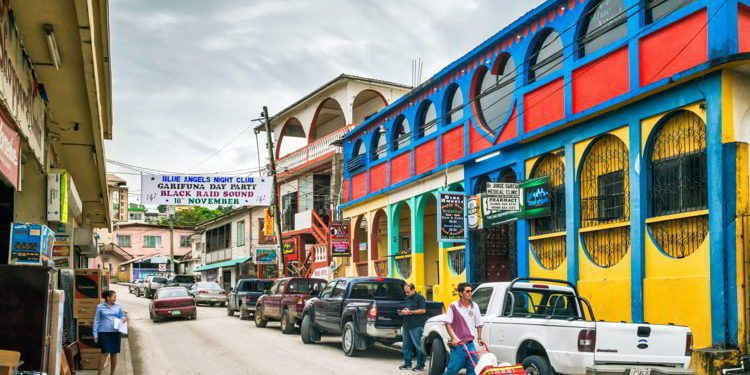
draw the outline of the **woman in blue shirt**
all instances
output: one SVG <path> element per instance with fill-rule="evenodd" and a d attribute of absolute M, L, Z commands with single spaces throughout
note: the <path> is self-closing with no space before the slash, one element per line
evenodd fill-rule
<path fill-rule="evenodd" d="M 121 335 L 118 329 L 115 328 L 115 319 L 121 319 L 124 323 L 127 319 L 120 305 L 116 304 L 117 297 L 116 292 L 109 290 L 102 293 L 102 297 L 105 302 L 98 305 L 96 310 L 93 331 L 94 338 L 101 348 L 101 355 L 97 374 L 101 375 L 108 356 L 110 359 L 110 374 L 114 374 L 117 362 L 117 355 L 120 351 L 120 343 Z"/>

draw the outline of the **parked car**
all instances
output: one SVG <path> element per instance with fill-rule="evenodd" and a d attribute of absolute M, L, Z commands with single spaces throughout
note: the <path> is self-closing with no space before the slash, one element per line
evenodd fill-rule
<path fill-rule="evenodd" d="M 296 325 L 301 324 L 304 307 L 308 299 L 312 298 L 311 292 L 320 292 L 326 284 L 326 280 L 311 278 L 284 278 L 276 280 L 266 294 L 260 296 L 255 307 L 255 323 L 257 327 L 266 327 L 268 321 L 281 321 L 281 333 L 288 334 L 293 332 Z"/>
<path fill-rule="evenodd" d="M 402 318 L 397 312 L 404 308 L 406 297 L 403 288 L 405 284 L 404 280 L 389 278 L 363 277 L 359 278 L 338 278 L 328 283 L 316 298 L 310 299 L 303 311 L 303 317 L 301 325 L 301 336 L 303 343 L 309 344 L 320 340 L 321 335 L 342 335 L 342 349 L 347 356 L 353 356 L 375 342 L 390 344 L 401 341 L 402 334 L 401 330 Z M 442 313 L 442 302 L 427 302 L 427 318 Z"/>
<path fill-rule="evenodd" d="M 132 294 L 137 294 L 138 287 L 144 280 L 139 278 L 134 280 L 129 285 L 129 293 Z"/>
<path fill-rule="evenodd" d="M 152 298 L 157 290 L 167 285 L 167 278 L 160 276 L 152 276 L 147 277 L 145 281 L 138 286 L 138 296 L 143 296 L 147 298 Z"/>
<path fill-rule="evenodd" d="M 184 287 L 164 287 L 155 292 L 155 294 L 149 306 L 150 318 L 154 323 L 166 318 L 186 318 L 192 320 L 197 319 L 197 309 L 195 300 Z"/>
<path fill-rule="evenodd" d="M 210 306 L 219 305 L 223 305 L 226 303 L 227 295 L 226 291 L 216 282 L 198 282 L 193 284 L 189 290 L 190 295 L 194 297 L 197 304 L 204 303 Z"/>
<path fill-rule="evenodd" d="M 227 299 L 227 316 L 233 316 L 235 311 L 239 311 L 240 319 L 244 320 L 249 319 L 250 315 L 254 313 L 257 300 L 273 284 L 273 280 L 259 279 L 239 279 L 234 288 L 230 289 Z"/>
<path fill-rule="evenodd" d="M 168 284 L 170 286 L 179 286 L 184 287 L 188 289 L 195 283 L 195 276 L 189 275 L 176 275 L 169 279 Z"/>
<path fill-rule="evenodd" d="M 521 363 L 528 373 L 542 374 L 586 374 L 589 369 L 598 373 L 648 374 L 652 372 L 679 374 L 692 373 L 689 367 L 692 349 L 692 334 L 688 327 L 679 326 L 597 321 L 589 302 L 579 296 L 576 287 L 568 281 L 524 278 L 513 281 L 481 284 L 473 291 L 473 300 L 477 303 L 484 318 L 482 338 L 499 362 Z M 442 374 L 446 365 L 449 338 L 443 321 L 444 315 L 427 320 L 422 339 L 422 346 L 426 353 L 431 353 L 429 375 Z"/>

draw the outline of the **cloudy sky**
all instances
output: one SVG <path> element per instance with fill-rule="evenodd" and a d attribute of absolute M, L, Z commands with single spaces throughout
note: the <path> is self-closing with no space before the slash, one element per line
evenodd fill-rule
<path fill-rule="evenodd" d="M 424 59 L 423 81 L 543 1 L 539 0 L 298 0 L 294 1 L 276 0 L 125 0 L 110 2 L 114 111 L 114 137 L 107 145 L 108 158 L 120 162 L 167 171 L 200 173 L 258 168 L 254 132 L 245 130 L 266 104 L 273 114 L 341 73 L 352 74 L 407 84 L 411 84 L 411 59 Z M 138 176 L 131 170 L 109 164 L 109 170 L 127 179 L 133 193 L 139 190 Z"/>

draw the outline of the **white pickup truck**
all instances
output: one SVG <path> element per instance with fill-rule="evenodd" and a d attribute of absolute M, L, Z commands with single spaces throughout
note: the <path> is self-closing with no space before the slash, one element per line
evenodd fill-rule
<path fill-rule="evenodd" d="M 481 284 L 473 291 L 473 300 L 478 304 L 484 320 L 482 338 L 499 362 L 521 363 L 528 374 L 589 374 L 594 373 L 643 375 L 658 374 L 693 374 L 689 368 L 692 349 L 692 334 L 688 327 L 673 325 L 660 325 L 596 321 L 590 303 L 579 296 L 576 287 L 572 284 L 562 280 L 522 278 L 513 281 Z M 442 374 L 446 365 L 449 338 L 441 315 L 427 320 L 422 339 L 422 346 L 426 353 L 431 353 L 429 375 Z"/>

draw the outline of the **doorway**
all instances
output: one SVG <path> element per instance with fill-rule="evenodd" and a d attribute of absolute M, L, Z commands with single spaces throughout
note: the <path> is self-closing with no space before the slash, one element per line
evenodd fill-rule
<path fill-rule="evenodd" d="M 222 270 L 222 285 L 223 289 L 229 291 L 232 286 L 232 274 L 231 270 Z"/>

